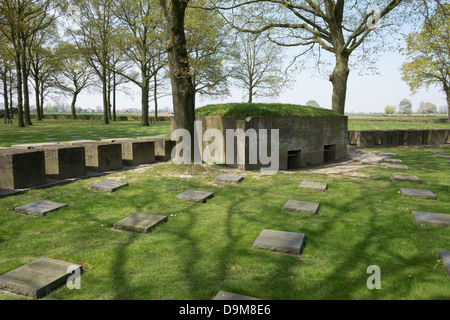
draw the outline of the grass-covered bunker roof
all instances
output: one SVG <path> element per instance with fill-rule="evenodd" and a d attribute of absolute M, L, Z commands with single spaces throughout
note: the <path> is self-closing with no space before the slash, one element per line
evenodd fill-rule
<path fill-rule="evenodd" d="M 335 111 L 327 109 L 307 106 L 289 104 L 265 103 L 228 103 L 226 104 L 221 104 L 207 105 L 196 109 L 195 112 L 197 116 L 233 116 L 239 119 L 243 119 L 254 116 L 343 116 L 343 115 Z"/>

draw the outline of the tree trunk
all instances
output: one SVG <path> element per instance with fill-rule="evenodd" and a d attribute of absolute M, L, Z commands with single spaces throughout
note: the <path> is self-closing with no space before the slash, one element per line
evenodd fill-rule
<path fill-rule="evenodd" d="M 8 71 L 4 70 L 5 72 L 2 76 L 3 87 L 4 105 L 5 111 L 4 118 L 4 122 L 5 124 L 9 124 L 11 121 L 9 114 L 9 110 L 8 91 L 7 76 L 7 72 Z"/>
<path fill-rule="evenodd" d="M 187 130 L 191 136 L 191 159 L 194 160 L 194 137 L 195 105 L 195 92 L 191 77 L 188 55 L 186 48 L 186 41 L 184 27 L 184 16 L 188 0 L 160 0 L 166 21 L 166 47 L 168 54 L 168 61 L 170 73 L 174 114 L 174 121 L 175 129 L 182 128 Z"/>
<path fill-rule="evenodd" d="M 449 87 L 445 89 L 446 95 L 447 104 L 448 110 L 448 121 L 450 124 L 450 85 Z"/>
<path fill-rule="evenodd" d="M 5 67 L 4 73 L 2 73 L 3 93 L 3 99 L 5 106 L 5 120 L 4 118 L 5 124 L 9 124 L 10 120 L 9 116 L 9 112 L 8 91 L 8 74 L 6 69 Z"/>
<path fill-rule="evenodd" d="M 37 118 L 40 122 L 42 119 L 40 104 L 40 92 L 39 94 L 40 88 L 40 84 L 38 79 L 36 77 L 35 80 L 35 100 L 36 106 Z"/>
<path fill-rule="evenodd" d="M 142 110 L 141 125 L 144 126 L 149 126 L 149 80 L 143 71 L 142 77 L 141 94 L 141 106 Z"/>
<path fill-rule="evenodd" d="M 13 75 L 12 72 L 12 67 L 9 71 L 9 93 L 10 111 L 10 116 L 11 122 L 12 124 L 12 119 L 14 119 L 13 99 L 13 91 L 12 89 L 14 85 Z"/>
<path fill-rule="evenodd" d="M 154 99 L 155 117 L 155 123 L 158 122 L 158 109 L 157 92 L 157 73 L 155 73 L 154 76 L 154 88 L 153 93 Z"/>
<path fill-rule="evenodd" d="M 40 85 L 41 85 L 40 92 L 40 110 L 41 108 L 40 113 L 43 120 L 44 118 L 44 82 L 41 82 Z"/>
<path fill-rule="evenodd" d="M 344 115 L 345 109 L 345 104 L 347 88 L 347 84 L 349 73 L 349 69 L 348 65 L 349 59 L 349 54 L 344 52 L 345 53 L 336 53 L 336 65 L 329 79 L 332 83 L 333 88 L 332 97 L 332 109 Z"/>
<path fill-rule="evenodd" d="M 28 125 L 32 125 L 30 111 L 29 87 L 28 82 L 28 73 L 27 58 L 25 53 L 23 54 L 22 55 L 22 74 L 23 82 L 22 80 L 23 90 L 23 104 L 24 116 L 25 124 Z M 22 51 L 26 53 L 26 50 Z"/>
<path fill-rule="evenodd" d="M 116 85 L 117 87 L 116 80 L 116 74 L 117 73 L 113 72 L 113 88 L 112 86 L 113 94 L 113 121 L 117 121 L 116 112 Z"/>
<path fill-rule="evenodd" d="M 106 67 L 103 67 L 102 74 L 102 80 L 101 78 L 102 83 L 102 87 L 103 103 L 104 123 L 105 124 L 109 124 L 108 110 L 107 85 L 107 80 Z"/>
<path fill-rule="evenodd" d="M 72 101 L 71 103 L 71 107 L 72 119 L 77 119 L 76 110 L 75 106 L 76 106 L 77 97 L 79 93 L 80 92 L 75 91 L 73 95 Z"/>
<path fill-rule="evenodd" d="M 248 103 L 250 103 L 251 105 L 252 101 L 253 93 L 253 89 L 250 85 L 248 95 Z"/>
<path fill-rule="evenodd" d="M 22 74 L 21 69 L 22 71 L 21 62 L 21 54 L 16 49 L 16 71 L 17 83 L 16 87 L 17 91 L 17 97 L 18 119 L 18 126 L 21 127 L 25 127 L 23 115 L 23 111 L 22 82 Z"/>

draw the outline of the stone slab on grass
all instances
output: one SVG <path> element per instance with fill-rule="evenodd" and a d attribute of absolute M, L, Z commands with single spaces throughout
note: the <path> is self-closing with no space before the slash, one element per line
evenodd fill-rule
<path fill-rule="evenodd" d="M 405 181 L 420 182 L 421 180 L 417 176 L 407 175 L 401 175 L 395 174 L 391 176 L 391 179 L 395 181 Z"/>
<path fill-rule="evenodd" d="M 444 150 L 429 150 L 426 152 L 433 154 L 445 153 L 444 152 Z"/>
<path fill-rule="evenodd" d="M 397 170 L 409 170 L 409 167 L 408 167 L 404 165 L 398 165 L 392 164 L 388 164 L 387 166 L 386 164 L 386 169 Z"/>
<path fill-rule="evenodd" d="M 264 229 L 253 243 L 252 248 L 261 249 L 266 249 L 270 250 L 289 254 L 300 255 L 305 239 L 305 234 L 299 233 L 290 232 L 273 230 Z"/>
<path fill-rule="evenodd" d="M 221 182 L 234 183 L 236 184 L 241 182 L 244 178 L 241 176 L 229 174 L 220 174 L 213 179 Z"/>
<path fill-rule="evenodd" d="M 432 192 L 429 190 L 417 189 L 413 189 L 401 188 L 400 191 L 402 197 L 416 198 L 425 199 L 436 199 L 436 195 Z"/>
<path fill-rule="evenodd" d="M 402 160 L 401 159 L 389 158 L 383 158 L 383 162 L 388 163 L 402 163 Z"/>
<path fill-rule="evenodd" d="M 0 289 L 9 292 L 38 299 L 46 295 L 50 292 L 65 284 L 74 271 L 78 269 L 80 275 L 83 267 L 80 265 L 43 257 L 37 259 L 4 274 L 0 275 Z"/>
<path fill-rule="evenodd" d="M 450 251 L 446 250 L 438 250 L 438 257 L 441 261 L 441 262 L 445 269 L 447 273 L 447 276 L 450 277 Z"/>
<path fill-rule="evenodd" d="M 450 226 L 450 214 L 436 213 L 428 212 L 416 211 L 412 211 L 412 214 L 416 223 L 419 224 L 439 225 L 440 226 Z"/>
<path fill-rule="evenodd" d="M 62 203 L 46 200 L 42 200 L 35 202 L 21 206 L 15 208 L 15 211 L 22 214 L 37 217 L 42 217 L 46 215 L 48 213 L 56 210 L 62 207 L 68 206 L 68 204 Z"/>
<path fill-rule="evenodd" d="M 319 182 L 304 181 L 306 180 L 302 181 L 298 187 L 302 189 L 306 189 L 318 191 L 326 191 L 328 186 L 327 183 Z"/>
<path fill-rule="evenodd" d="M 113 225 L 113 229 L 118 230 L 124 231 L 128 231 L 140 233 L 147 233 L 157 226 L 162 223 L 167 222 L 168 217 L 163 215 L 149 214 L 136 212 L 130 216 L 118 222 Z"/>
<path fill-rule="evenodd" d="M 232 293 L 224 291 L 219 291 L 216 295 L 212 300 L 261 300 L 261 299 L 243 295 Z"/>
<path fill-rule="evenodd" d="M 94 190 L 98 190 L 107 192 L 111 193 L 114 192 L 123 187 L 128 186 L 128 183 L 121 182 L 117 181 L 106 180 L 94 184 L 89 187 L 89 189 Z"/>
<path fill-rule="evenodd" d="M 176 196 L 176 200 L 181 200 L 190 202 L 194 202 L 203 203 L 207 200 L 213 197 L 215 195 L 211 192 L 202 191 L 194 190 L 188 190 Z"/>
<path fill-rule="evenodd" d="M 292 212 L 305 213 L 310 213 L 317 214 L 321 205 L 318 203 L 309 202 L 293 200 L 288 200 L 282 207 L 283 212 L 284 211 Z"/>
<path fill-rule="evenodd" d="M 442 158 L 450 158 L 450 155 L 437 155 L 437 157 Z"/>
<path fill-rule="evenodd" d="M 382 156 L 396 156 L 397 154 L 398 153 L 384 152 L 380 152 L 379 155 Z"/>

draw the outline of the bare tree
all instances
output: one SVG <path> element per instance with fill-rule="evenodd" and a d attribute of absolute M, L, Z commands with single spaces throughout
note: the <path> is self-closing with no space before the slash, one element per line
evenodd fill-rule
<path fill-rule="evenodd" d="M 332 54 L 335 60 L 334 69 L 329 78 L 333 85 L 332 102 L 332 109 L 344 114 L 349 71 L 349 59 L 351 54 L 364 43 L 365 43 L 371 34 L 390 23 L 385 22 L 387 16 L 404 1 L 400 0 L 370 0 L 356 1 L 334 0 L 309 0 L 299 1 L 277 0 L 210 0 L 209 9 L 215 9 L 222 13 L 230 25 L 240 31 L 257 34 L 265 33 L 271 41 L 282 46 L 307 48 L 299 54 L 318 48 Z"/>

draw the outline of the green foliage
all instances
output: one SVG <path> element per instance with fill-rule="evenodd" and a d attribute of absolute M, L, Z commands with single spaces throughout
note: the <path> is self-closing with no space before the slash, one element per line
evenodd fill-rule
<path fill-rule="evenodd" d="M 244 119 L 250 116 L 342 116 L 342 115 L 332 110 L 307 106 L 287 104 L 279 104 L 271 103 L 273 104 L 257 103 L 229 103 L 227 104 L 221 104 L 209 105 L 196 109 L 196 115 L 201 116 L 233 116 L 240 119 Z"/>
<path fill-rule="evenodd" d="M 393 114 L 395 111 L 396 107 L 394 106 L 386 106 L 385 109 L 385 113 L 389 114 Z"/>
<path fill-rule="evenodd" d="M 407 50 L 406 54 L 408 59 L 402 66 L 401 70 L 402 74 L 402 79 L 409 85 L 412 92 L 416 92 L 421 88 L 427 88 L 431 85 L 438 85 L 446 91 L 450 90 L 450 66 L 448 62 L 450 61 L 450 20 L 448 16 L 450 4 L 438 10 L 436 15 L 425 22 L 419 32 L 414 32 L 406 36 L 405 39 L 407 46 Z"/>
<path fill-rule="evenodd" d="M 399 104 L 399 113 L 404 114 L 411 114 L 412 110 L 412 104 L 410 100 L 406 99 L 402 99 Z"/>
<path fill-rule="evenodd" d="M 433 104 L 429 102 L 421 102 L 420 107 L 419 105 L 418 113 L 421 114 L 433 114 L 437 113 L 437 109 L 436 105 Z"/>

